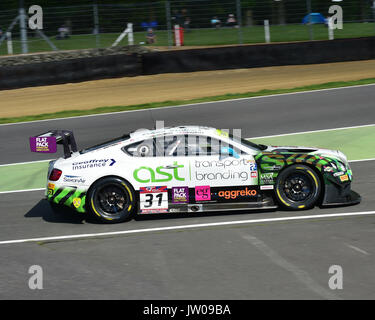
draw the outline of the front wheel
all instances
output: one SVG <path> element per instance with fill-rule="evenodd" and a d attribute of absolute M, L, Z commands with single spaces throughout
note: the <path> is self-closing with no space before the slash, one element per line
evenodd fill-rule
<path fill-rule="evenodd" d="M 310 167 L 303 165 L 293 165 L 288 167 L 280 173 L 277 179 L 275 189 L 276 197 L 280 205 L 285 208 L 293 210 L 309 209 L 313 207 L 317 202 L 320 196 L 321 190 L 321 182 L 317 173 Z"/>
<path fill-rule="evenodd" d="M 87 199 L 88 208 L 100 221 L 107 223 L 115 223 L 122 222 L 131 218 L 136 209 L 136 200 L 135 193 L 131 185 L 122 179 L 115 177 L 110 177 L 97 181 L 91 188 L 88 194 Z"/>

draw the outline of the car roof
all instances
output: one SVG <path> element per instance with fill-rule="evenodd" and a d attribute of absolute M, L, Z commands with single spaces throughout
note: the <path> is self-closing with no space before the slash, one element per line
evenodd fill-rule
<path fill-rule="evenodd" d="M 140 138 L 145 139 L 161 135 L 178 134 L 192 134 L 207 135 L 211 135 L 216 132 L 217 129 L 209 127 L 201 126 L 194 126 L 189 126 L 166 127 L 161 128 L 149 130 L 150 129 L 141 129 L 134 132 L 130 133 L 130 137 L 134 139 Z"/>

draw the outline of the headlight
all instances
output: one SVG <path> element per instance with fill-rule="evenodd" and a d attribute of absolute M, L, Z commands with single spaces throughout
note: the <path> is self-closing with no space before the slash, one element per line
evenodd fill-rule
<path fill-rule="evenodd" d="M 346 171 L 347 170 L 346 166 L 343 162 L 339 161 L 337 161 L 338 165 L 338 169 L 341 171 Z"/>

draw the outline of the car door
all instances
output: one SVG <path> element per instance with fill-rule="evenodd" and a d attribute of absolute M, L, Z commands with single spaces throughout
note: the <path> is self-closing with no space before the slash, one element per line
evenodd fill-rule
<path fill-rule="evenodd" d="M 167 212 L 170 206 L 169 204 L 177 201 L 187 203 L 189 198 L 189 171 L 188 162 L 183 151 L 182 155 L 180 149 L 177 150 L 181 137 L 174 135 L 168 135 L 144 140 L 135 143 L 126 147 L 126 152 L 133 157 L 132 163 L 128 169 L 132 172 L 132 184 L 135 189 L 139 191 L 140 209 L 140 213 L 156 213 Z M 174 192 L 180 195 L 175 200 L 173 196 Z M 183 196 L 185 191 L 185 197 Z"/>
<path fill-rule="evenodd" d="M 256 201 L 259 195 L 258 184 L 258 172 L 256 163 L 253 156 L 242 149 L 220 139 L 207 136 L 198 136 L 191 138 L 188 145 L 189 153 L 189 163 L 190 187 L 195 189 L 195 202 L 221 202 Z"/>

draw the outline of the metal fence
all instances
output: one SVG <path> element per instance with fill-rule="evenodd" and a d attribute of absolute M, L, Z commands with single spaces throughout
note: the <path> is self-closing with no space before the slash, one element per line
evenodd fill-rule
<path fill-rule="evenodd" d="M 43 6 L 43 28 L 41 33 L 27 28 L 23 34 L 19 17 L 20 11 L 19 6 L 0 6 L 0 54 L 7 54 L 6 32 L 11 31 L 13 53 L 76 49 L 110 47 L 129 23 L 133 23 L 134 40 L 135 44 L 160 46 L 170 48 L 174 46 L 173 26 L 178 25 L 184 28 L 183 42 L 184 46 L 202 46 L 274 42 L 329 39 L 329 34 L 325 18 L 330 17 L 329 8 L 333 5 L 341 5 L 343 12 L 343 29 L 334 30 L 334 38 L 375 36 L 375 0 L 347 0 L 339 2 L 324 0 L 189 0 L 175 0 L 132 3 L 114 4 L 93 0 L 81 5 L 69 6 Z M 25 22 L 27 26 L 28 2 L 23 6 L 26 13 Z M 265 26 L 265 20 L 269 23 L 269 38 Z M 127 44 L 126 36 L 119 44 Z M 155 39 L 153 43 L 149 43 L 151 38 Z M 146 36 L 149 31 L 152 37 Z"/>

